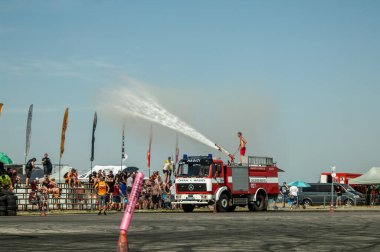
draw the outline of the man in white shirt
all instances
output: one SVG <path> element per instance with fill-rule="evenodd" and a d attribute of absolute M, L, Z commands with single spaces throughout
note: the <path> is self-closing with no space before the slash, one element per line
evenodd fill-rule
<path fill-rule="evenodd" d="M 298 205 L 298 191 L 299 191 L 298 187 L 294 186 L 291 186 L 289 189 L 290 194 L 293 199 L 293 203 L 291 207 L 292 210 L 293 205 L 299 206 Z"/>

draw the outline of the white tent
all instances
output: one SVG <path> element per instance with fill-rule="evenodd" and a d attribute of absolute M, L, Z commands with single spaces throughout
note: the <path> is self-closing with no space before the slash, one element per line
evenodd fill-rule
<path fill-rule="evenodd" d="M 366 185 L 373 184 L 380 184 L 380 167 L 373 167 L 367 172 L 361 176 L 356 178 L 352 179 L 349 180 L 349 184 L 368 184 Z"/>

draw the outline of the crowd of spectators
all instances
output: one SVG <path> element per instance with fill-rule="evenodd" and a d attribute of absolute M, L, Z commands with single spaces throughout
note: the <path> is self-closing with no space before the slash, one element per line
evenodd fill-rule
<path fill-rule="evenodd" d="M 124 211 L 130 195 L 135 176 L 134 172 L 129 173 L 120 171 L 116 174 L 111 171 L 106 175 L 104 171 L 100 170 L 97 172 L 93 172 L 89 178 L 89 183 L 95 188 L 98 195 L 95 204 L 99 206 L 99 210 L 111 210 Z M 145 209 L 172 209 L 171 202 L 173 199 L 175 191 L 174 187 L 171 181 L 165 184 L 160 176 L 159 172 L 154 172 L 150 178 L 144 179 L 137 203 L 136 208 L 140 210 Z M 99 195 L 99 185 L 103 180 L 107 185 L 107 193 L 105 197 L 105 209 L 103 209 L 103 192 Z"/>

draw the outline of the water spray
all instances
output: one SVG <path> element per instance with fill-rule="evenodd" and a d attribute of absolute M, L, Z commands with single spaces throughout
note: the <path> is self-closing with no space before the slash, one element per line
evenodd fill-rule
<path fill-rule="evenodd" d="M 116 111 L 123 115 L 129 115 L 141 118 L 161 125 L 183 134 L 214 149 L 218 150 L 227 155 L 233 161 L 234 159 L 232 154 L 231 154 L 219 145 L 215 143 L 198 131 L 183 121 L 163 107 L 145 92 L 138 92 L 125 88 L 112 93 L 112 102 L 108 102 L 104 105 L 112 111 Z"/>

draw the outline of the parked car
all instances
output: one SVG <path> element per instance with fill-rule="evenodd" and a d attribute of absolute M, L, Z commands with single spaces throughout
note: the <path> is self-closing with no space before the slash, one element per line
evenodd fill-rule
<path fill-rule="evenodd" d="M 305 206 L 318 205 L 329 205 L 331 201 L 331 184 L 323 183 L 309 183 L 311 187 L 300 188 L 299 197 L 299 202 Z M 334 187 L 339 185 L 342 189 L 342 204 L 347 205 L 345 206 L 361 205 L 365 203 L 365 198 L 360 196 L 360 195 L 351 191 L 347 189 L 343 186 L 339 184 L 334 184 Z M 334 204 L 335 205 L 337 195 L 334 188 L 333 196 Z"/>

